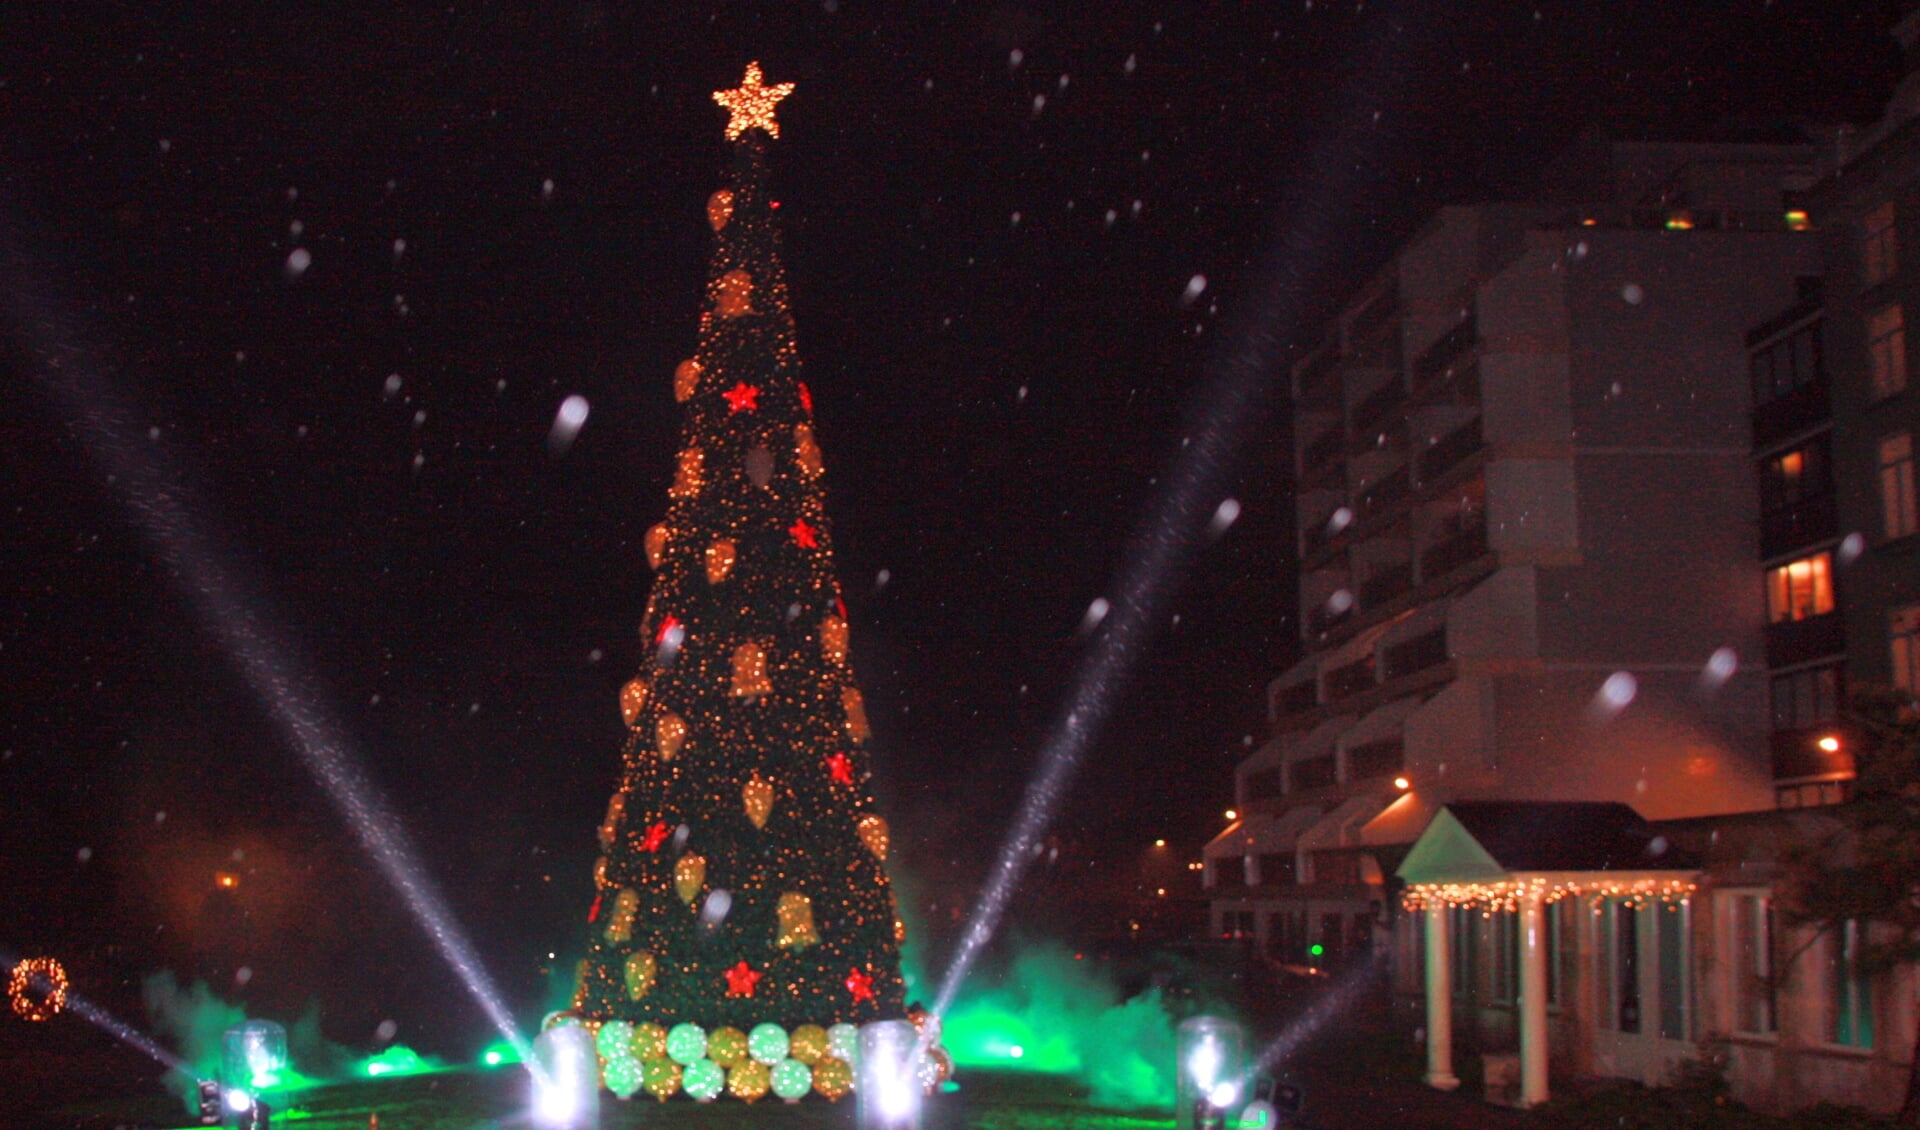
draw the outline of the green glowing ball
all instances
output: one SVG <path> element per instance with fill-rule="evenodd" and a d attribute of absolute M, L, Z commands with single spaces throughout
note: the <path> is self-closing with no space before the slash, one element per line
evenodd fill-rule
<path fill-rule="evenodd" d="M 683 1073 L 682 1086 L 689 1096 L 700 1102 L 710 1102 L 720 1094 L 725 1085 L 725 1073 L 721 1066 L 708 1057 L 687 1065 Z"/>
<path fill-rule="evenodd" d="M 1309 947 L 1309 952 L 1313 957 L 1318 957 L 1324 955 L 1324 947 L 1320 944 L 1316 943 Z"/>
<path fill-rule="evenodd" d="M 680 1089 L 683 1077 L 681 1065 L 669 1059 L 656 1059 L 642 1062 L 642 1086 L 647 1092 L 663 1102 Z"/>
<path fill-rule="evenodd" d="M 666 1048 L 668 1057 L 674 1062 L 684 1066 L 705 1057 L 707 1048 L 707 1037 L 705 1031 L 698 1025 L 688 1022 L 675 1025 L 668 1034 Z"/>
<path fill-rule="evenodd" d="M 608 1090 L 623 1100 L 631 1098 L 641 1087 L 644 1073 L 641 1062 L 626 1054 L 607 1058 L 603 1071 L 603 1080 Z"/>
<path fill-rule="evenodd" d="M 784 1058 L 772 1066 L 770 1078 L 772 1091 L 779 1097 L 789 1103 L 797 1102 L 812 1088 L 812 1071 L 806 1064 L 792 1058 Z"/>
<path fill-rule="evenodd" d="M 852 1089 L 852 1069 L 845 1060 L 832 1056 L 827 1056 L 820 1059 L 812 1068 L 812 1084 L 815 1091 L 832 1101 L 836 1101 Z"/>
<path fill-rule="evenodd" d="M 601 1025 L 596 1037 L 596 1050 L 602 1059 L 611 1060 L 622 1057 L 633 1057 L 633 1026 L 630 1022 L 619 1020 L 610 1020 Z"/>
<path fill-rule="evenodd" d="M 828 1045 L 828 1054 L 852 1066 L 858 1062 L 858 1028 L 850 1023 L 838 1023 L 827 1029 Z"/>
<path fill-rule="evenodd" d="M 731 1068 L 748 1056 L 748 1038 L 745 1032 L 730 1026 L 716 1029 L 708 1036 L 707 1057 L 723 1068 Z"/>
<path fill-rule="evenodd" d="M 764 1022 L 754 1027 L 748 1035 L 748 1049 L 752 1059 L 769 1067 L 787 1058 L 790 1047 L 789 1038 L 784 1028 L 772 1022 Z"/>

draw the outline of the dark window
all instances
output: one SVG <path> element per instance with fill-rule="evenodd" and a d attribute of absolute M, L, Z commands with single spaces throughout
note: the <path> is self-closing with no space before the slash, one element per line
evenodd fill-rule
<path fill-rule="evenodd" d="M 1771 712 L 1774 731 L 1794 731 L 1810 729 L 1834 722 L 1838 714 L 1841 689 L 1840 669 L 1839 665 L 1827 665 L 1775 676 L 1771 680 Z"/>
<path fill-rule="evenodd" d="M 1295 855 L 1289 851 L 1282 853 L 1263 853 L 1258 856 L 1258 867 L 1261 887 L 1292 886 L 1295 880 Z"/>
<path fill-rule="evenodd" d="M 1751 357 L 1751 374 L 1754 405 L 1760 406 L 1798 389 L 1824 379 L 1824 363 L 1821 322 L 1815 321 L 1754 351 Z"/>
<path fill-rule="evenodd" d="M 1334 755 L 1329 754 L 1296 762 L 1291 767 L 1291 786 L 1296 790 L 1329 786 L 1335 784 L 1336 770 Z"/>
<path fill-rule="evenodd" d="M 1250 801 L 1280 796 L 1283 790 L 1282 774 L 1280 769 L 1274 768 L 1247 773 L 1244 778 L 1244 793 L 1246 800 Z"/>

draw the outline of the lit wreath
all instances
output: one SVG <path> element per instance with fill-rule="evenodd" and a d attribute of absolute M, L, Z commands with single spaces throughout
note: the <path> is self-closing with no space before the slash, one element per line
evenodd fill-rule
<path fill-rule="evenodd" d="M 69 984 L 67 973 L 58 961 L 49 957 L 22 960 L 10 972 L 9 991 L 13 1012 L 31 1023 L 46 1021 L 59 1014 L 65 1006 Z M 45 987 L 44 995 L 35 997 L 36 981 Z"/>

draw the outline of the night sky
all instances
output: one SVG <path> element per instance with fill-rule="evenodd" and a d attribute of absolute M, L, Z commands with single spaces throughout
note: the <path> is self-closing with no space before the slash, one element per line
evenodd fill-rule
<path fill-rule="evenodd" d="M 0 341 L 0 951 L 57 953 L 113 1001 L 141 974 L 166 966 L 272 1011 L 319 998 L 337 1039 L 363 1042 L 380 1018 L 463 1052 L 482 1026 L 129 515 L 125 477 L 112 481 L 44 368 L 50 309 L 104 397 L 130 405 L 120 457 L 157 469 L 243 582 L 248 605 L 313 675 L 302 691 L 328 704 L 522 1014 L 546 1001 L 546 953 L 578 949 L 597 825 L 618 770 L 617 691 L 643 657 L 636 629 L 651 580 L 639 538 L 663 510 L 678 426 L 670 371 L 693 348 L 709 245 L 703 205 L 729 167 L 712 90 L 737 85 L 745 61 L 797 85 L 772 154 L 803 360 L 814 395 L 856 661 L 876 730 L 877 788 L 936 943 L 992 853 L 1089 636 L 1079 631 L 1205 404 L 1199 390 L 1247 303 L 1251 270 L 1284 237 L 1320 253 L 1294 305 L 1323 311 L 1441 203 L 1522 192 L 1552 150 L 1589 124 L 1673 136 L 1745 119 L 1871 119 L 1897 72 L 1887 5 L 1798 2 L 1366 4 L 565 3 L 546 4 L 18 4 L 0 11 Z M 1132 875 L 1143 843 L 1164 835 L 1189 859 L 1217 826 L 1243 742 L 1263 740 L 1261 689 L 1294 652 L 1284 410 L 1275 405 L 1208 497 L 1239 500 L 1241 520 L 1201 552 L 1080 777 L 1035 890 L 1070 890 L 1060 873 Z M 1338 227 L 1296 230 L 1320 163 L 1365 156 Z M 572 393 L 592 403 L 585 430 L 562 457 L 546 446 L 557 405 Z M 1386 100 L 1363 148 L 1336 131 L 1363 93 Z"/>

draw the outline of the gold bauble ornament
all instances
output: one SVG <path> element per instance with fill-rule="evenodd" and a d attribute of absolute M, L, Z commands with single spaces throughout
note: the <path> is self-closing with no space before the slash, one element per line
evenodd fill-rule
<path fill-rule="evenodd" d="M 847 656 L 849 632 L 847 622 L 836 615 L 828 615 L 821 623 L 820 636 L 823 655 L 833 665 L 843 665 Z"/>
<path fill-rule="evenodd" d="M 745 813 L 757 830 L 764 827 L 774 804 L 774 791 L 772 785 L 764 779 L 755 771 L 743 786 L 742 795 Z"/>
<path fill-rule="evenodd" d="M 676 499 L 691 498 L 698 494 L 704 484 L 703 453 L 698 446 L 690 446 L 681 452 L 678 459 L 675 478 L 669 490 L 670 497 Z"/>
<path fill-rule="evenodd" d="M 687 722 L 675 713 L 669 712 L 662 715 L 656 723 L 656 747 L 663 760 L 672 760 L 682 748 L 688 732 Z"/>
<path fill-rule="evenodd" d="M 847 686 L 842 690 L 842 699 L 846 717 L 846 730 L 855 743 L 863 743 L 870 737 L 870 729 L 861 693 L 857 687 Z"/>
<path fill-rule="evenodd" d="M 719 584 L 727 578 L 735 562 L 737 551 L 735 543 L 728 539 L 717 539 L 704 550 L 704 559 L 706 575 L 710 584 Z"/>
<path fill-rule="evenodd" d="M 804 949 L 821 941 L 813 920 L 810 898 L 799 892 L 790 891 L 781 893 L 776 906 L 778 921 L 776 942 L 779 948 Z"/>
<path fill-rule="evenodd" d="M 671 532 L 669 527 L 664 523 L 658 523 L 648 529 L 643 540 L 643 547 L 651 568 L 656 570 L 660 568 Z"/>
<path fill-rule="evenodd" d="M 764 1096 L 770 1087 L 770 1070 L 768 1066 L 748 1057 L 728 1071 L 727 1089 L 730 1093 L 751 1104 Z"/>
<path fill-rule="evenodd" d="M 697 359 L 690 358 L 683 361 L 676 367 L 674 375 L 674 393 L 676 402 L 684 403 L 696 393 L 704 368 Z"/>
<path fill-rule="evenodd" d="M 639 901 L 637 892 L 631 888 L 624 888 L 617 894 L 605 933 L 608 941 L 617 943 L 626 941 L 630 938 L 633 923 L 638 911 Z"/>
<path fill-rule="evenodd" d="M 806 1024 L 794 1028 L 790 1034 L 789 1056 L 811 1067 L 815 1066 L 827 1054 L 828 1044 L 826 1031 L 818 1025 Z"/>
<path fill-rule="evenodd" d="M 852 1086 L 852 1069 L 845 1061 L 833 1056 L 825 1056 L 812 1066 L 814 1090 L 830 1101 L 836 1101 L 850 1091 Z"/>
<path fill-rule="evenodd" d="M 721 318 L 733 318 L 754 313 L 752 306 L 753 281 L 751 275 L 743 269 L 736 269 L 727 272 L 718 279 L 713 287 L 715 311 Z"/>
<path fill-rule="evenodd" d="M 706 860 L 697 854 L 689 854 L 683 856 L 676 862 L 674 870 L 674 880 L 676 892 L 683 903 L 691 906 L 704 883 L 706 872 Z"/>
<path fill-rule="evenodd" d="M 887 823 L 883 818 L 875 814 L 868 814 L 861 817 L 856 824 L 857 833 L 862 842 L 877 859 L 884 862 L 889 844 L 889 831 Z"/>
<path fill-rule="evenodd" d="M 747 1035 L 738 1028 L 730 1027 L 720 1027 L 708 1035 L 707 1056 L 722 1068 L 731 1068 L 747 1057 L 749 1044 Z"/>
<path fill-rule="evenodd" d="M 623 685 L 620 695 L 620 707 L 625 724 L 630 728 L 635 726 L 644 708 L 649 692 L 648 684 L 640 678 L 636 678 Z"/>
<path fill-rule="evenodd" d="M 707 203 L 707 216 L 711 229 L 716 232 L 723 229 L 729 221 L 733 210 L 734 198 L 731 189 L 722 188 L 712 194 Z"/>
<path fill-rule="evenodd" d="M 810 425 L 803 423 L 795 426 L 795 451 L 797 464 L 804 475 L 810 478 L 818 477 L 823 471 L 822 455 Z"/>
<path fill-rule="evenodd" d="M 654 984 L 657 973 L 657 962 L 652 952 L 635 952 L 627 958 L 624 967 L 624 982 L 630 1000 L 637 1001 L 643 998 Z"/>
<path fill-rule="evenodd" d="M 773 689 L 767 673 L 767 661 L 764 648 L 758 643 L 748 642 L 738 646 L 733 653 L 731 693 L 734 697 L 755 698 L 769 694 Z"/>
<path fill-rule="evenodd" d="M 642 1086 L 651 1095 L 664 1102 L 679 1090 L 682 1082 L 682 1066 L 670 1059 L 660 1058 L 642 1061 Z"/>
<path fill-rule="evenodd" d="M 666 1058 L 667 1031 L 662 1025 L 648 1022 L 635 1025 L 633 1029 L 632 1047 L 634 1058 L 643 1061 Z"/>
<path fill-rule="evenodd" d="M 603 850 L 611 847 L 620 821 L 623 815 L 626 802 L 626 794 L 618 791 L 610 799 L 605 819 L 599 830 L 599 843 Z"/>

